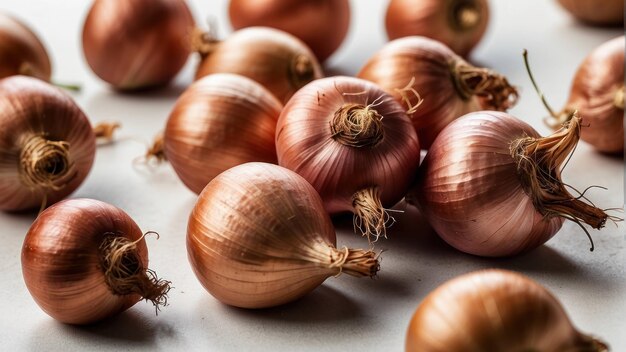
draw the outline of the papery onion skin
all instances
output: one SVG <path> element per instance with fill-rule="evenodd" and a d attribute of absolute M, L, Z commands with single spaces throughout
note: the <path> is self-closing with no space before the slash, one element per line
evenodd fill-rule
<path fill-rule="evenodd" d="M 297 37 L 309 46 L 320 62 L 325 61 L 342 43 L 348 31 L 350 22 L 350 9 L 349 0 L 231 0 L 229 4 L 229 15 L 231 23 L 234 29 L 255 26 L 266 26 L 282 30 Z"/>
<path fill-rule="evenodd" d="M 191 13 L 184 0 L 95 0 L 90 9 L 83 27 L 82 40 L 83 49 L 87 62 L 96 75 L 119 90 L 131 90 L 152 88 L 166 84 L 177 74 L 186 62 L 191 52 L 192 31 L 195 25 Z"/>
<path fill-rule="evenodd" d="M 604 0 L 600 1 L 594 0 L 558 0 L 559 4 L 571 14 L 579 20 L 591 25 L 602 26 L 619 26 L 623 25 L 624 17 L 624 0 Z"/>
<path fill-rule="evenodd" d="M 574 78 L 569 97 L 565 110 L 562 114 L 568 115 L 576 109 L 589 126 L 582 130 L 581 139 L 590 144 L 599 151 L 607 153 L 623 154 L 624 148 L 624 61 L 625 41 L 624 36 L 613 39 L 596 48 L 581 64 Z"/>
<path fill-rule="evenodd" d="M 212 180 L 202 192 L 189 218 L 187 237 L 188 258 L 196 276 L 207 291 L 224 304 L 246 308 L 262 308 L 275 306 L 295 300 L 305 295 L 321 284 L 328 277 L 338 275 L 342 272 L 357 276 L 374 276 L 378 270 L 378 263 L 373 253 L 359 250 L 335 249 L 336 238 L 331 220 L 325 212 L 318 194 L 302 177 L 287 169 L 267 163 L 248 163 L 231 168 Z M 339 259 L 338 255 L 348 251 L 365 255 L 361 260 Z M 361 262 L 364 266 L 356 271 L 350 266 Z"/>
<path fill-rule="evenodd" d="M 61 322 L 73 324 L 89 324 L 117 314 L 129 308 L 140 300 L 141 296 L 136 294 L 120 295 L 113 293 L 105 281 L 105 277 L 102 267 L 102 257 L 99 247 L 107 234 L 126 237 L 132 241 L 138 241 L 142 236 L 142 232 L 134 221 L 123 211 L 106 203 L 89 199 L 73 199 L 60 202 L 41 213 L 34 223 L 26 236 L 22 251 L 22 271 L 27 288 L 38 305 L 48 314 Z M 143 268 L 148 266 L 148 254 L 145 242 L 142 238 L 135 246 Z"/>
<path fill-rule="evenodd" d="M 299 89 L 311 81 L 322 77 L 323 73 L 319 63 L 309 48 L 297 38 L 285 32 L 265 27 L 250 27 L 236 31 L 223 41 L 214 43 L 209 51 L 203 54 L 204 56 L 196 71 L 196 80 L 207 75 L 217 73 L 231 73 L 245 76 L 261 84 L 274 94 L 284 104 Z"/>
<path fill-rule="evenodd" d="M 418 139 L 404 110 L 393 98 L 371 82 L 355 78 L 338 76 L 318 80 L 311 83 L 296 93 L 281 112 L 277 127 L 276 144 L 279 164 L 296 172 L 309 181 L 322 197 L 326 210 L 332 214 L 350 211 L 355 212 L 355 195 L 361 190 L 375 187 L 380 193 L 379 197 L 384 207 L 391 207 L 402 198 L 413 179 L 411 172 L 416 169 L 419 163 L 419 144 Z M 381 115 L 382 129 L 382 138 L 376 145 L 356 147 L 342 144 L 333 137 L 333 122 L 337 112 L 352 103 L 362 107 L 371 104 L 370 109 Z"/>
<path fill-rule="evenodd" d="M 424 36 L 442 42 L 459 55 L 466 57 L 479 42 L 485 33 L 489 20 L 489 8 L 487 0 L 391 0 L 386 11 L 385 26 L 390 40 L 408 36 Z"/>
<path fill-rule="evenodd" d="M 412 317 L 407 333 L 405 348 L 407 352 L 469 352 L 550 351 L 605 352 L 609 350 L 603 342 L 581 333 L 573 326 L 559 301 L 546 289 L 532 280 L 522 275 L 508 271 L 491 269 L 466 274 L 446 282 L 428 295 L 422 302 Z"/>
<path fill-rule="evenodd" d="M 437 138 L 425 158 L 419 170 L 416 184 L 407 195 L 407 201 L 420 207 L 437 233 L 450 245 L 461 251 L 475 255 L 494 257 L 513 255 L 530 250 L 546 242 L 562 227 L 563 218 L 576 216 L 578 222 L 588 222 L 593 228 L 601 228 L 608 217 L 600 210 L 576 199 L 564 190 L 564 185 L 560 180 L 560 164 L 574 147 L 580 123 L 576 117 L 576 129 L 570 131 L 566 138 L 572 138 L 558 155 L 559 161 L 549 170 L 536 167 L 551 177 L 547 182 L 553 190 L 528 190 L 524 184 L 525 176 L 519 170 L 522 161 L 513 158 L 511 148 L 515 141 L 528 137 L 539 138 L 537 132 L 527 124 L 505 113 L 485 111 L 468 114 L 451 123 Z M 550 198 L 553 203 L 544 209 L 545 203 L 535 203 L 537 192 L 548 192 L 540 195 Z M 532 154 L 526 160 L 532 160 L 542 155 Z M 551 144 L 563 142 L 560 137 Z"/>
<path fill-rule="evenodd" d="M 410 115 L 422 148 L 428 149 L 441 130 L 455 119 L 468 113 L 485 109 L 503 111 L 514 105 L 517 99 L 517 93 L 514 87 L 510 86 L 503 76 L 489 70 L 472 66 L 440 42 L 425 37 L 413 36 L 391 41 L 375 54 L 363 67 L 357 76 L 375 83 L 405 105 L 409 101 L 410 105 L 416 105 L 419 97 L 402 90 L 413 82 L 412 88 L 421 96 L 423 102 L 415 112 Z M 483 77 L 483 82 L 487 84 L 485 89 L 480 88 L 479 76 Z"/>
<path fill-rule="evenodd" d="M 63 199 L 77 188 L 87 176 L 93 164 L 95 153 L 95 137 L 90 124 L 85 115 L 69 96 L 57 88 L 37 79 L 23 76 L 14 76 L 0 80 L 0 155 L 0 209 L 11 211 L 25 210 L 39 207 L 44 203 L 49 205 Z M 55 159 L 49 160 L 33 152 L 27 156 L 23 154 L 25 149 L 33 139 L 39 137 L 50 142 L 67 144 L 66 160 L 62 162 Z M 25 182 L 29 180 L 23 173 L 22 163 L 37 160 L 48 165 L 38 165 L 46 170 L 41 176 L 54 180 L 56 190 L 45 185 Z M 64 168 L 68 173 L 58 173 Z"/>
<path fill-rule="evenodd" d="M 0 78 L 3 78 L 15 75 L 28 75 L 46 81 L 50 81 L 51 75 L 51 64 L 46 49 L 36 35 L 23 23 L 17 19 L 9 15 L 0 12 Z"/>
<path fill-rule="evenodd" d="M 164 137 L 164 147 L 165 155 L 183 182 L 195 193 L 199 193 L 217 175 L 233 166 L 253 161 L 277 163 L 276 151 L 274 142 L 276 123 L 283 106 L 269 91 L 259 84 L 245 77 L 232 74 L 213 74 L 197 81 L 190 86 L 177 101 L 167 122 Z"/>

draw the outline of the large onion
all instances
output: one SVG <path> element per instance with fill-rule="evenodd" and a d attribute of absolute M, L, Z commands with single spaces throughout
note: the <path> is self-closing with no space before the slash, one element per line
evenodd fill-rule
<path fill-rule="evenodd" d="M 318 59 L 322 62 L 328 58 L 342 43 L 348 31 L 350 20 L 350 9 L 348 0 L 231 0 L 229 6 L 229 14 L 231 23 L 234 29 L 255 26 L 265 26 L 279 29 L 293 35 L 301 40 L 310 47 Z"/>

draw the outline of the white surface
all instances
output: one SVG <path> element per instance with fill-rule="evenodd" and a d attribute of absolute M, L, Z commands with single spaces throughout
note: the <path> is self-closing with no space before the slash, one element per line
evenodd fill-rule
<path fill-rule="evenodd" d="M 462 254 L 445 245 L 411 210 L 397 218 L 399 222 L 390 232 L 390 238 L 377 246 L 385 250 L 381 273 L 375 281 L 344 276 L 330 279 L 310 295 L 294 303 L 273 309 L 250 311 L 223 306 L 202 289 L 188 265 L 185 245 L 186 221 L 196 196 L 185 188 L 167 164 L 153 173 L 130 166 L 156 133 L 161 130 L 177 95 L 191 82 L 195 60 L 191 60 L 175 85 L 158 92 L 120 96 L 94 77 L 83 60 L 79 33 L 90 1 L 0 0 L 0 10 L 8 11 L 24 19 L 45 41 L 54 62 L 54 80 L 82 83 L 85 89 L 74 97 L 92 121 L 117 120 L 124 124 L 116 144 L 99 148 L 93 171 L 74 196 L 100 199 L 127 210 L 144 231 L 153 230 L 161 233 L 161 240 L 148 239 L 151 268 L 174 283 L 168 306 L 156 317 L 152 305 L 141 302 L 118 317 L 90 327 L 76 327 L 58 323 L 41 311 L 28 294 L 22 279 L 20 264 L 21 244 L 35 214 L 0 214 L 0 228 L 4 242 L 0 247 L 0 278 L 2 294 L 0 301 L 0 349 L 5 351 L 28 350 L 83 351 L 88 350 L 138 350 L 277 351 L 403 350 L 406 326 L 415 308 L 426 294 L 448 279 L 479 268 L 496 267 L 521 271 L 549 288 L 561 301 L 580 330 L 593 333 L 608 341 L 615 351 L 626 351 L 626 314 L 625 225 L 609 225 L 602 232 L 592 231 L 597 251 L 589 252 L 589 245 L 581 229 L 569 221 L 549 243 L 528 254 L 511 259 L 487 260 Z M 530 122 L 543 135 L 549 131 L 540 122 L 545 113 L 523 69 L 521 49 L 528 48 L 535 75 L 555 108 L 562 107 L 568 93 L 571 77 L 579 63 L 593 47 L 620 34 L 621 30 L 593 29 L 575 23 L 550 0 L 492 1 L 492 18 L 487 35 L 473 55 L 473 60 L 507 75 L 511 82 L 521 87 L 522 97 L 512 113 Z M 353 25 L 347 40 L 328 64 L 329 72 L 355 74 L 369 56 L 385 43 L 383 20 L 386 1 L 353 1 Z M 589 196 L 602 207 L 618 207 L 623 205 L 623 161 L 598 154 L 581 142 L 565 173 L 565 181 L 583 190 L 589 184 L 605 185 L 610 191 L 594 190 Z M 197 19 L 212 15 L 219 19 L 222 34 L 229 33 L 225 0 L 196 0 L 191 3 Z M 364 246 L 363 240 L 350 233 L 349 219 L 339 220 L 339 245 Z"/>

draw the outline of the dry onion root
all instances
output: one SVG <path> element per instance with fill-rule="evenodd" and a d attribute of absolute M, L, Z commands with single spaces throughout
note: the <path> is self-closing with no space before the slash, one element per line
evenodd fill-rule
<path fill-rule="evenodd" d="M 147 269 L 148 253 L 144 238 L 137 224 L 123 211 L 111 205 L 99 201 L 87 199 L 73 199 L 60 202 L 42 212 L 32 225 L 25 239 L 22 251 L 22 269 L 25 283 L 37 304 L 48 314 L 61 322 L 73 324 L 89 324 L 112 316 L 129 308 L 141 299 L 151 301 L 157 309 L 167 304 L 167 293 L 170 288 L 170 282 L 158 278 L 153 270 Z"/>
<path fill-rule="evenodd" d="M 371 82 L 351 77 L 331 77 L 312 82 L 296 93 L 282 111 L 277 127 L 276 144 L 279 164 L 298 173 L 311 183 L 320 194 L 329 213 L 353 212 L 355 228 L 371 241 L 386 236 L 386 227 L 394 221 L 385 208 L 391 207 L 401 200 L 413 179 L 413 174 L 418 165 L 420 152 L 418 139 L 404 110 L 393 98 Z"/>
<path fill-rule="evenodd" d="M 500 270 L 484 270 L 460 276 L 443 284 L 425 298 L 415 312 L 408 328 L 405 346 L 407 352 L 483 352 L 536 351 L 607 352 L 609 347 L 598 339 L 579 332 L 572 324 L 560 303 L 548 290 L 525 276 L 512 272 Z"/>
<path fill-rule="evenodd" d="M 414 36 L 399 39 L 389 42 L 368 61 L 358 74 L 358 77 L 374 82 L 400 102 L 406 105 L 420 142 L 421 148 L 428 149 L 435 138 L 443 128 L 455 119 L 467 113 L 482 110 L 506 111 L 516 103 L 518 95 L 516 89 L 510 85 L 504 76 L 488 69 L 473 66 L 457 55 L 440 42 L 423 37 Z M 410 109 L 420 103 L 419 109 Z M 409 94 L 412 90 L 420 94 Z"/>
<path fill-rule="evenodd" d="M 564 127 L 550 136 L 541 138 L 531 126 L 505 113 L 484 111 L 472 113 L 460 118 L 445 128 L 435 141 L 420 168 L 417 183 L 407 196 L 407 202 L 419 205 L 436 231 L 447 243 L 461 251 L 475 255 L 495 257 L 512 255 L 538 247 L 552 237 L 561 227 L 565 218 L 578 223 L 591 239 L 582 222 L 597 230 L 603 227 L 607 219 L 616 220 L 586 200 L 584 193 L 570 194 L 568 185 L 561 181 L 561 167 L 575 148 L 580 136 L 582 123 L 579 117 L 573 116 Z"/>
<path fill-rule="evenodd" d="M 195 46 L 202 58 L 196 72 L 196 80 L 210 74 L 219 73 L 229 73 L 238 74 L 249 78 L 261 84 L 276 96 L 283 104 L 299 89 L 311 81 L 323 77 L 321 66 L 309 48 L 297 38 L 283 31 L 265 27 L 250 27 L 236 31 L 223 41 L 218 41 L 209 33 L 198 32 Z"/>
<path fill-rule="evenodd" d="M 83 51 L 88 64 L 96 75 L 119 90 L 135 90 L 156 87 L 168 83 L 180 70 L 186 62 L 191 52 L 192 35 L 195 24 L 191 13 L 184 0 L 127 0 L 121 1 L 95 0 L 85 20 L 82 36 Z"/>
<path fill-rule="evenodd" d="M 82 183 L 92 166 L 95 154 L 95 137 L 90 124 L 85 115 L 69 96 L 58 89 L 38 79 L 22 76 L 14 76 L 0 80 L 0 159 L 0 209 L 11 211 L 32 209 L 54 203 L 70 194 Z"/>
<path fill-rule="evenodd" d="M 269 91 L 259 84 L 245 77 L 232 74 L 212 74 L 193 83 L 178 99 L 167 121 L 165 132 L 162 136 L 158 136 L 146 156 L 146 160 L 154 159 L 158 162 L 168 160 L 184 184 L 195 193 L 200 193 L 210 180 L 222 172 L 234 166 L 253 161 L 277 163 L 274 139 L 277 120 L 283 106 Z"/>
<path fill-rule="evenodd" d="M 387 34 L 391 40 L 409 36 L 424 36 L 441 42 L 458 54 L 464 57 L 468 56 L 471 51 L 479 42 L 485 33 L 489 19 L 489 8 L 487 0 L 391 0 L 388 6 L 386 14 L 385 23 Z"/>
<path fill-rule="evenodd" d="M 548 119 L 553 127 L 562 125 L 576 110 L 589 126 L 582 130 L 581 139 L 590 144 L 598 151 L 606 153 L 624 154 L 624 62 L 625 40 L 622 36 L 613 39 L 599 46 L 588 55 L 579 67 L 573 80 L 569 98 L 565 108 L 560 113 L 555 113 L 546 105 L 552 116 Z"/>
<path fill-rule="evenodd" d="M 320 197 L 308 182 L 292 171 L 268 163 L 247 163 L 230 169 L 213 179 L 202 192 L 189 218 L 187 237 L 187 247 L 190 263 L 197 277 L 206 290 L 223 303 L 243 308 L 260 308 L 276 306 L 298 299 L 314 289 L 329 277 L 344 273 L 359 277 L 373 277 L 379 269 L 378 256 L 371 251 L 335 247 L 336 237 L 330 218 L 325 212 Z"/>
<path fill-rule="evenodd" d="M 275 28 L 290 33 L 301 40 L 310 47 L 320 62 L 326 60 L 342 43 L 348 31 L 350 22 L 350 8 L 348 0 L 273 0 L 266 1 L 249 0 L 230 0 L 229 5 L 229 15 L 231 23 L 234 29 L 255 26 L 265 26 Z"/>

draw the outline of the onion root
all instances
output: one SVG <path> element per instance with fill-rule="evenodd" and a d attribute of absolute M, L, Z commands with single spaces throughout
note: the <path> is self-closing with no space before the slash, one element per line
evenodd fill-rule
<path fill-rule="evenodd" d="M 59 190 L 66 186 L 71 179 L 66 177 L 71 174 L 77 174 L 70 157 L 69 148 L 69 143 L 62 141 L 50 141 L 41 136 L 34 136 L 27 141 L 22 149 L 20 157 L 20 174 L 22 183 L 28 187 L 52 190 Z"/>
<path fill-rule="evenodd" d="M 330 125 L 332 133 L 332 138 L 344 145 L 358 148 L 367 147 L 374 147 L 382 141 L 384 136 L 383 129 L 382 117 L 376 110 L 372 109 L 372 104 L 365 106 L 358 104 L 346 104 L 336 111 L 333 119 Z"/>
<path fill-rule="evenodd" d="M 376 187 L 369 187 L 355 193 L 353 197 L 353 203 L 354 212 L 353 225 L 356 233 L 356 229 L 360 230 L 364 237 L 365 235 L 370 243 L 375 242 L 381 237 L 387 238 L 386 233 L 386 228 L 394 223 L 395 220 L 382 205 L 380 198 L 380 190 Z M 372 242 L 372 237 L 376 238 Z"/>
<path fill-rule="evenodd" d="M 500 111 L 506 111 L 517 103 L 518 93 L 516 88 L 510 85 L 506 78 L 502 75 L 488 69 L 475 67 L 462 60 L 455 60 L 451 65 L 451 72 L 453 81 L 458 92 L 461 97 L 467 100 L 474 96 L 478 96 L 484 98 L 485 108 Z"/>
<path fill-rule="evenodd" d="M 375 277 L 380 268 L 379 262 L 377 254 L 370 250 L 352 249 L 345 247 L 340 250 L 332 247 L 330 268 L 337 268 L 338 270 L 337 276 L 344 272 L 347 274 L 357 277 Z"/>

